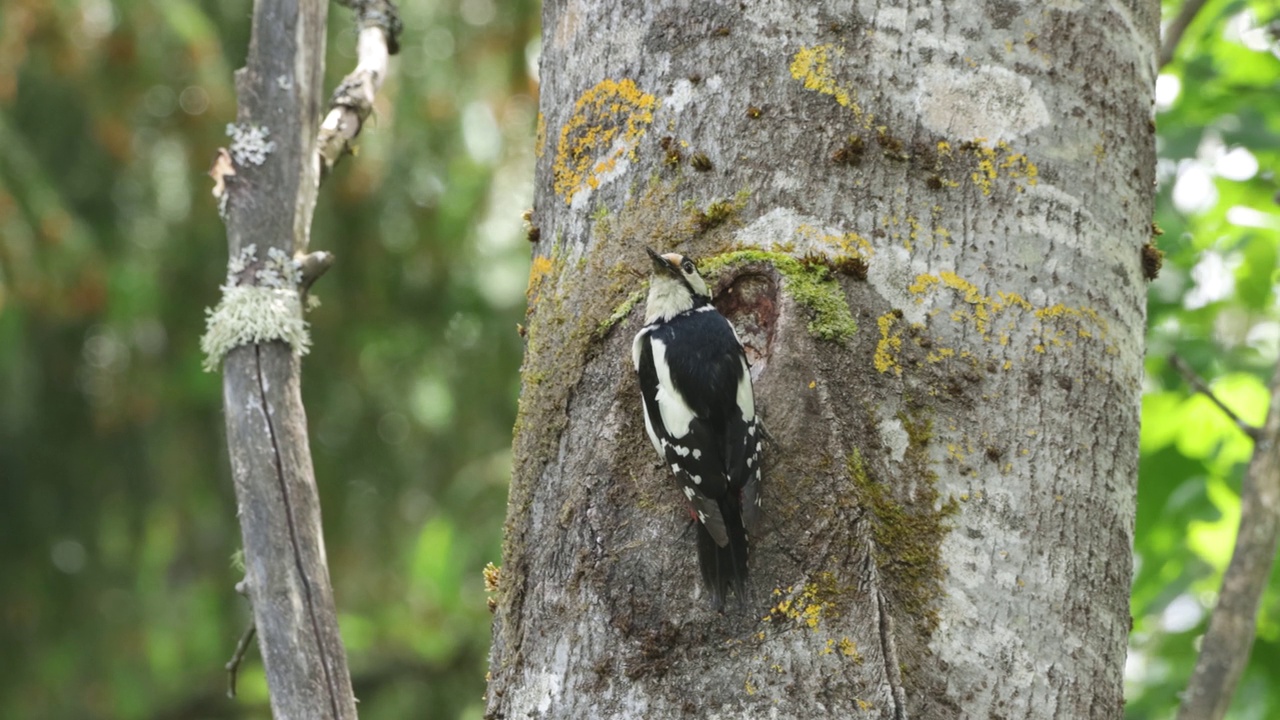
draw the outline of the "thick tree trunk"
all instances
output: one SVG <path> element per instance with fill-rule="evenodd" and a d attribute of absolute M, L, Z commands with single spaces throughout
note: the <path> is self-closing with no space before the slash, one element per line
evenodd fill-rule
<path fill-rule="evenodd" d="M 897 718 L 1120 717 L 1128 610 L 1145 291 L 1139 253 L 1149 237 L 1154 163 L 1151 111 L 1158 6 L 1148 3 L 935 2 L 911 7 L 821 1 L 731 4 L 549 2 L 545 4 L 536 212 L 539 237 L 529 288 L 530 314 L 505 551 L 494 631 L 488 709 L 491 717 L 843 716 Z M 775 441 L 766 447 L 763 529 L 753 539 L 753 601 L 717 615 L 701 591 L 680 495 L 647 442 L 628 350 L 636 329 L 645 246 L 697 256 L 750 351 L 762 418 Z"/>

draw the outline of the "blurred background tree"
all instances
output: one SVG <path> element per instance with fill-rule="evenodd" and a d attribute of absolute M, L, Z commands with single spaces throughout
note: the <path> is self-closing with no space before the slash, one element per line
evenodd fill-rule
<path fill-rule="evenodd" d="M 1134 623 L 1127 669 L 1129 717 L 1169 718 L 1194 664 L 1197 636 L 1203 632 L 1233 546 L 1239 515 L 1239 487 L 1253 444 L 1206 397 L 1194 395 L 1167 360 L 1177 353 L 1212 383 L 1215 393 L 1251 423 L 1261 424 L 1266 411 L 1268 382 L 1280 356 L 1277 257 L 1280 229 L 1280 9 L 1273 1 L 1208 0 L 1198 12 L 1157 81 L 1158 177 L 1156 221 L 1165 234 L 1154 240 L 1166 253 L 1163 271 L 1150 288 L 1146 395 L 1144 399 L 1139 500 L 1135 538 L 1137 563 L 1132 598 Z M 1280 581 L 1274 571 L 1263 602 L 1250 663 L 1228 717 L 1242 720 L 1280 717 Z M 1173 19 L 1187 0 L 1164 3 L 1164 18 Z"/>
<path fill-rule="evenodd" d="M 266 690 L 255 651 L 246 663 L 239 701 L 227 702 L 223 666 L 249 616 L 232 560 L 240 542 L 225 447 L 219 375 L 201 373 L 198 339 L 226 268 L 226 239 L 204 175 L 235 113 L 232 73 L 246 57 L 251 1 L 12 0 L 0 9 L 0 387 L 0 715 L 25 718 L 265 717 Z M 338 263 L 315 288 L 324 305 L 309 316 L 316 345 L 305 363 L 304 398 L 311 423 L 331 571 L 363 717 L 479 717 L 490 633 L 480 568 L 498 559 L 521 348 L 516 326 L 523 314 L 528 252 L 520 217 L 531 197 L 538 7 L 534 1 L 402 2 L 406 31 L 376 116 L 361 135 L 359 157 L 343 164 L 322 190 L 311 247 L 336 253 Z M 332 11 L 328 89 L 354 66 L 354 23 L 348 10 Z"/>
<path fill-rule="evenodd" d="M 224 442 L 219 376 L 201 372 L 197 341 L 225 270 L 226 240 L 203 174 L 235 113 L 231 72 L 243 63 L 252 0 L 6 0 L 0 8 L 0 708 L 14 718 L 160 718 L 265 717 L 265 682 L 252 652 L 235 702 L 225 700 L 223 666 L 248 618 L 232 557 L 240 543 Z M 404 0 L 402 49 L 355 161 L 344 163 L 322 189 L 311 248 L 336 252 L 339 262 L 316 286 L 324 305 L 309 315 L 315 346 L 305 363 L 304 384 L 333 581 L 363 718 L 479 718 L 490 627 L 479 570 L 498 558 L 521 347 L 517 334 L 529 257 L 519 214 L 530 204 L 537 89 L 538 6 L 531 0 Z M 1152 287 L 1128 697 L 1130 718 L 1171 717 L 1233 544 L 1240 477 L 1252 444 L 1203 397 L 1194 396 L 1166 361 L 1171 352 L 1185 357 L 1247 420 L 1262 421 L 1266 383 L 1280 354 L 1278 166 L 1280 162 L 1280 11 L 1271 0 L 1207 0 L 1157 85 L 1163 271 Z M 1253 657 L 1230 718 L 1280 716 L 1280 581 L 1273 580 L 1264 600 Z M 353 26 L 345 10 L 333 10 L 328 87 L 354 63 Z M 1176 16 L 1181 3 L 1165 2 L 1166 18 Z"/>

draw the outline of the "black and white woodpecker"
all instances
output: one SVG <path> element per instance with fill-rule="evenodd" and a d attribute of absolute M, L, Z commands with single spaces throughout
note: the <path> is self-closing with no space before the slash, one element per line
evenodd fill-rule
<path fill-rule="evenodd" d="M 646 429 L 656 451 L 674 475 L 696 521 L 697 545 L 702 578 L 718 610 L 731 590 L 745 601 L 748 569 L 748 528 L 753 524 L 759 508 L 759 485 L 761 477 L 761 435 L 755 412 L 752 382 L 745 352 L 730 322 L 711 305 L 707 286 L 691 259 L 675 253 L 660 255 L 648 249 L 653 265 L 646 307 L 645 324 L 634 339 L 632 353 L 641 388 Z"/>

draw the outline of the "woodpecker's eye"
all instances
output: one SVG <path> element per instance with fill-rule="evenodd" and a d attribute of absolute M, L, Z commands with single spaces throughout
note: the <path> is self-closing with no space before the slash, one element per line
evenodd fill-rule
<path fill-rule="evenodd" d="M 694 263 L 690 259 L 686 258 L 682 261 L 681 267 L 684 273 L 689 274 L 695 273 L 696 269 Z"/>

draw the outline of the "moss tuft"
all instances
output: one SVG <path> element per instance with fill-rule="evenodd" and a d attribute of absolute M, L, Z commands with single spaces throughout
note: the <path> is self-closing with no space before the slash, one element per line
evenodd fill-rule
<path fill-rule="evenodd" d="M 602 338 L 618 323 L 625 319 L 639 302 L 644 299 L 647 289 L 647 285 L 635 291 L 616 307 L 610 315 L 598 324 L 595 334 L 596 338 Z"/>
<path fill-rule="evenodd" d="M 773 265 L 784 278 L 784 290 L 794 299 L 814 314 L 807 328 L 810 334 L 820 339 L 842 343 L 857 333 L 857 324 L 853 317 L 843 290 L 826 266 L 821 264 L 806 264 L 788 254 L 755 249 L 733 251 L 706 259 L 700 265 L 700 270 L 705 277 L 714 278 L 730 266 L 755 262 L 764 262 Z"/>
<path fill-rule="evenodd" d="M 1149 281 L 1156 279 L 1158 276 L 1163 264 L 1164 254 L 1153 242 L 1148 242 L 1143 247 L 1141 253 L 1143 272 L 1145 278 Z"/>
<path fill-rule="evenodd" d="M 909 498 L 899 498 L 890 485 L 875 478 L 859 450 L 855 448 L 847 458 L 847 469 L 860 504 L 869 511 L 875 548 L 874 557 L 894 606 L 901 608 L 904 616 L 913 620 L 918 631 L 926 635 L 931 634 L 937 626 L 936 599 L 941 595 L 945 570 L 941 561 L 941 543 L 950 529 L 947 519 L 958 512 L 959 503 L 954 497 L 942 502 L 935 486 L 937 476 L 928 468 L 927 445 L 932 437 L 932 426 L 927 420 L 904 415 L 900 418 L 910 439 L 904 467 L 905 472 L 914 475 L 913 481 L 902 483 L 915 489 Z"/>

